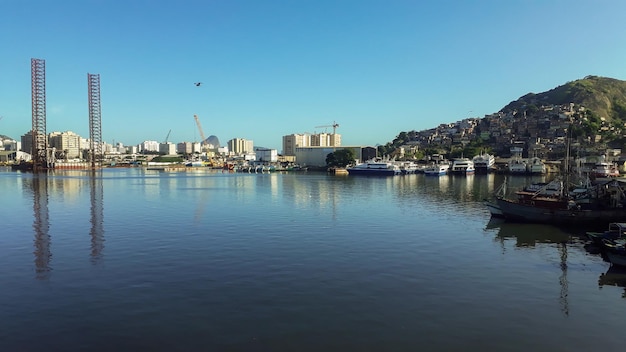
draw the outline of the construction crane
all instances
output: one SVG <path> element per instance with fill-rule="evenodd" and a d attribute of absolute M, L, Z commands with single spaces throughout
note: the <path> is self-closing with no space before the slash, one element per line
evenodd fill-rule
<path fill-rule="evenodd" d="M 201 145 L 203 149 L 206 144 L 206 140 L 201 124 L 197 115 L 194 115 L 194 118 L 200 134 L 200 135 L 202 139 Z"/>
<path fill-rule="evenodd" d="M 166 136 L 164 143 L 165 144 L 167 144 L 171 131 L 171 128 Z"/>
<path fill-rule="evenodd" d="M 332 125 L 325 125 L 319 126 L 315 126 L 315 128 L 325 128 L 332 127 L 333 129 L 333 134 L 337 133 L 336 132 L 336 128 L 340 125 L 335 122 L 334 121 Z"/>

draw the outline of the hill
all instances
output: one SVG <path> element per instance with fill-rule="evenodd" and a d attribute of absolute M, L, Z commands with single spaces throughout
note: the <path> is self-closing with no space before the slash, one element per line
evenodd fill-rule
<path fill-rule="evenodd" d="M 595 116 L 612 121 L 618 120 L 626 123 L 626 81 L 603 77 L 593 76 L 587 76 L 587 77 L 567 83 L 542 93 L 529 93 L 516 100 L 509 103 L 501 110 L 502 112 L 517 111 L 526 111 L 531 113 L 537 110 L 541 105 L 565 105 L 571 103 L 582 106 L 591 111 Z"/>

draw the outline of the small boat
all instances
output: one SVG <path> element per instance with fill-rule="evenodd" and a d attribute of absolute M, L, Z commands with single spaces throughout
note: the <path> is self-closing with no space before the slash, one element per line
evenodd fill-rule
<path fill-rule="evenodd" d="M 402 174 L 400 168 L 394 163 L 390 161 L 383 160 L 379 158 L 374 158 L 363 163 L 359 163 L 354 166 L 347 168 L 349 175 L 373 175 L 390 176 Z"/>
<path fill-rule="evenodd" d="M 468 158 L 456 158 L 458 159 L 454 159 L 450 172 L 453 174 L 460 175 L 470 175 L 475 173 L 475 170 L 473 161 Z"/>
<path fill-rule="evenodd" d="M 621 267 L 626 267 L 626 249 L 623 244 L 619 244 L 612 240 L 608 239 L 602 239 L 602 245 L 603 257 L 613 265 Z"/>
<path fill-rule="evenodd" d="M 613 240 L 614 241 L 619 239 L 626 238 L 625 233 L 626 235 L 626 223 L 618 222 L 609 223 L 607 231 L 597 232 L 586 232 L 586 236 L 596 245 L 601 245 L 602 240 L 605 239 Z"/>

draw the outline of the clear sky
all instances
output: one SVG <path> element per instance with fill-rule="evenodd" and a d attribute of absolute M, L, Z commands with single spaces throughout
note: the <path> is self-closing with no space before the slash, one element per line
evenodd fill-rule
<path fill-rule="evenodd" d="M 325 131 L 315 126 L 337 124 L 344 145 L 372 145 L 388 143 L 402 131 L 423 130 L 445 123 L 496 112 L 508 103 L 529 92 L 539 93 L 590 74 L 626 80 L 626 0 L 494 0 L 490 1 L 408 0 L 204 0 L 193 1 L 135 0 L 73 0 L 46 1 L 0 0 L 0 133 L 16 139 L 31 129 L 30 58 L 46 60 L 47 132 L 71 130 L 85 137 L 89 137 L 87 72 L 101 75 L 102 136 L 105 141 L 134 145 L 146 140 L 163 141 L 170 130 L 169 142 L 201 140 L 192 115 L 198 114 L 206 136 L 217 135 L 223 145 L 230 138 L 253 139 L 255 145 L 282 150 L 282 135 Z"/>

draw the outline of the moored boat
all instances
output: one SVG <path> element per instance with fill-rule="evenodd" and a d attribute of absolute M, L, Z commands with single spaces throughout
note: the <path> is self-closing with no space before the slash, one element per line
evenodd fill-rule
<path fill-rule="evenodd" d="M 390 176 L 402 174 L 400 168 L 394 163 L 390 161 L 383 160 L 379 158 L 375 158 L 362 163 L 359 163 L 351 167 L 347 168 L 349 175 L 373 175 Z"/>
<path fill-rule="evenodd" d="M 603 239 L 615 240 L 624 238 L 626 233 L 626 223 L 620 222 L 616 222 L 614 223 L 609 223 L 608 229 L 604 231 L 600 232 L 586 232 L 586 236 L 596 245 L 601 245 Z"/>
<path fill-rule="evenodd" d="M 437 163 L 433 163 L 429 165 L 424 168 L 424 174 L 428 176 L 439 176 L 446 175 L 448 172 L 450 168 L 450 164 L 446 162 L 441 162 Z"/>
<path fill-rule="evenodd" d="M 481 153 L 481 154 L 474 156 L 472 159 L 476 173 L 487 173 L 495 170 L 495 156 L 491 154 L 485 153 Z"/>
<path fill-rule="evenodd" d="M 462 175 L 470 175 L 475 173 L 475 170 L 473 161 L 468 158 L 456 158 L 458 159 L 454 159 L 450 172 L 453 174 Z"/>
<path fill-rule="evenodd" d="M 539 192 L 517 191 L 517 199 L 510 199 L 503 196 L 498 196 L 495 201 L 505 219 L 513 221 L 569 225 L 618 222 L 626 219 L 626 199 L 622 181 L 612 179 L 607 182 L 601 182 L 590 186 L 582 192 L 578 189 L 578 192 L 560 195 L 546 195 Z"/>

